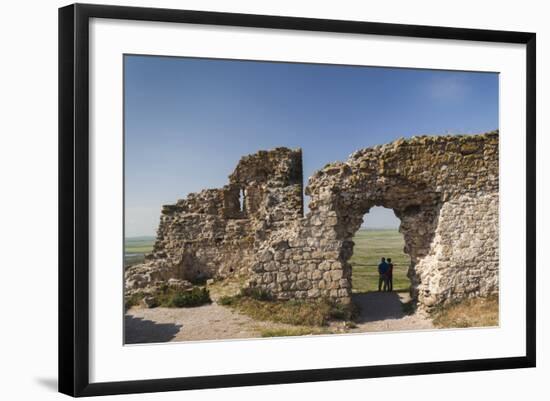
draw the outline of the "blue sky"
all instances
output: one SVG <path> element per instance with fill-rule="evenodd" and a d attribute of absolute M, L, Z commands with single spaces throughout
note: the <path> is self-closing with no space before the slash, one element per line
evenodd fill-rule
<path fill-rule="evenodd" d="M 344 66 L 139 56 L 125 56 L 125 227 L 127 236 L 154 235 L 159 221 L 161 205 L 175 202 L 191 192 L 224 186 L 241 156 L 280 146 L 303 148 L 304 184 L 314 171 L 333 161 L 344 160 L 355 150 L 419 134 L 477 133 L 498 129 L 498 74 L 370 67 Z M 365 224 L 370 227 L 395 227 L 399 224 L 391 211 L 378 208 L 367 216 Z"/>

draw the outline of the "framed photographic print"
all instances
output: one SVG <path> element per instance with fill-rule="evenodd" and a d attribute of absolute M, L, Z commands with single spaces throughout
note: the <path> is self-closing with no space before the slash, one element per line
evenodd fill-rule
<path fill-rule="evenodd" d="M 531 33 L 225 13 L 77 4 L 59 9 L 59 391 L 80 396 L 533 367 L 535 363 L 535 34 Z"/>

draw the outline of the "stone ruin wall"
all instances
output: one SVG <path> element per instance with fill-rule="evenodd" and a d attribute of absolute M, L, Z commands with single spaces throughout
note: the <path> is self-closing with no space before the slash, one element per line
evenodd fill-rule
<path fill-rule="evenodd" d="M 417 137 L 355 152 L 347 161 L 328 164 L 310 178 L 306 193 L 311 196 L 310 213 L 300 221 L 290 223 L 273 234 L 260 248 L 259 259 L 253 266 L 251 284 L 269 290 L 281 298 L 313 298 L 325 296 L 349 303 L 351 295 L 351 267 L 348 261 L 353 252 L 353 236 L 371 207 L 381 206 L 393 209 L 401 221 L 400 230 L 405 240 L 405 251 L 412 258 L 408 274 L 412 284 L 411 292 L 421 305 L 428 307 L 453 299 L 498 293 L 498 133 L 475 136 Z"/>
<path fill-rule="evenodd" d="M 311 198 L 308 214 L 303 218 L 301 151 L 282 148 L 245 157 L 240 161 L 227 186 L 221 189 L 203 191 L 173 205 L 164 207 L 154 251 L 143 265 L 134 266 L 126 272 L 128 290 L 146 287 L 159 280 L 195 278 L 199 272 L 207 277 L 224 277 L 240 275 L 248 278 L 247 285 L 268 291 L 278 299 L 312 299 L 327 297 L 347 304 L 351 299 L 351 266 L 348 262 L 353 252 L 353 236 L 360 227 L 365 214 L 374 206 L 390 207 L 401 220 L 400 230 L 405 240 L 405 251 L 411 258 L 408 274 L 411 281 L 411 293 L 421 306 L 426 307 L 465 297 L 483 296 L 498 293 L 498 184 L 498 131 L 481 135 L 417 137 L 357 151 L 345 162 L 330 163 L 310 177 L 306 192 Z M 244 190 L 244 210 L 239 209 L 238 192 Z"/>
<path fill-rule="evenodd" d="M 285 148 L 278 148 L 271 151 L 261 151 L 253 155 L 243 157 L 234 171 L 229 177 L 229 184 L 220 189 L 207 189 L 197 193 L 192 193 L 175 204 L 163 206 L 153 251 L 145 257 L 145 263 L 126 269 L 126 291 L 151 291 L 160 284 L 170 281 L 178 285 L 180 280 L 193 281 L 198 279 L 225 278 L 233 276 L 250 277 L 250 268 L 254 261 L 257 242 L 266 239 L 262 236 L 263 228 L 282 220 L 293 220 L 303 216 L 302 150 L 293 151 Z"/>

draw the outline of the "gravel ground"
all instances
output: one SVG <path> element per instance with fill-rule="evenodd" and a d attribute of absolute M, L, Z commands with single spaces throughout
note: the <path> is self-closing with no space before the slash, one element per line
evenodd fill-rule
<path fill-rule="evenodd" d="M 238 313 L 227 307 L 221 306 L 213 302 L 212 304 L 189 308 L 160 308 L 146 309 L 135 307 L 128 310 L 125 317 L 125 340 L 127 344 L 198 340 L 214 340 L 261 337 L 261 331 L 269 329 L 291 329 L 297 326 L 268 322 L 260 322 Z M 401 305 L 409 300 L 408 294 L 400 293 L 372 293 L 354 295 L 354 300 L 361 308 L 361 314 L 356 323 L 357 327 L 350 329 L 343 329 L 342 323 L 336 323 L 327 329 L 334 333 L 343 332 L 357 333 L 362 332 L 370 332 L 433 329 L 432 321 L 421 314 L 406 315 L 403 311 Z"/>
<path fill-rule="evenodd" d="M 256 321 L 249 317 L 235 312 L 229 308 L 212 303 L 208 305 L 190 308 L 160 308 L 147 309 L 134 307 L 127 311 L 125 318 L 125 338 L 127 344 L 175 341 L 212 340 L 261 337 L 262 330 L 271 329 L 286 329 L 291 328 L 295 326 L 268 322 Z"/>

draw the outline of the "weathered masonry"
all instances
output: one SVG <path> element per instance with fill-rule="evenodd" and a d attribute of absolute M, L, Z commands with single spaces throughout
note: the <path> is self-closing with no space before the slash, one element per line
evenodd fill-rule
<path fill-rule="evenodd" d="M 498 293 L 499 238 L 498 205 L 499 200 L 498 131 L 481 135 L 461 136 L 422 136 L 357 151 L 346 161 L 329 164 L 311 176 L 305 192 L 311 197 L 308 214 L 303 216 L 302 162 L 301 150 L 278 148 L 243 157 L 229 178 L 229 184 L 222 188 L 205 190 L 163 208 L 154 249 L 143 264 L 130 267 L 126 272 L 126 292 L 149 290 L 162 283 L 176 283 L 201 277 L 220 279 L 235 275 L 247 277 L 247 286 L 263 288 L 279 299 L 309 299 L 328 297 L 344 303 L 350 302 L 352 273 L 348 261 L 353 252 L 353 237 L 371 207 L 382 206 L 392 209 L 401 221 L 400 230 L 405 240 L 405 251 L 412 258 L 408 274 L 411 281 L 411 293 L 421 306 L 428 307 L 457 298 L 483 296 Z"/>

